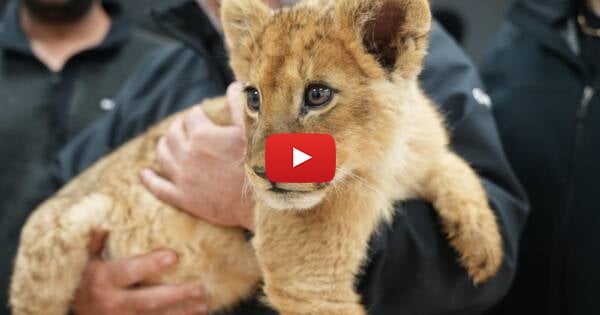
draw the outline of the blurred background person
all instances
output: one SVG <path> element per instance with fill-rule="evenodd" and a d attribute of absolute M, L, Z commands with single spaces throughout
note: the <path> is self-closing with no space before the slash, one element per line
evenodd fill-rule
<path fill-rule="evenodd" d="M 433 12 L 438 20 L 461 45 L 476 64 L 480 63 L 485 48 L 490 38 L 496 32 L 506 10 L 514 0 L 430 0 Z M 160 8 L 175 4 L 181 0 L 127 0 L 122 3 L 132 16 L 137 25 L 156 33 L 164 35 L 165 31 L 152 21 L 151 8 Z M 0 0 L 0 12 L 4 4 L 8 0 Z"/>
<path fill-rule="evenodd" d="M 506 11 L 514 0 L 430 0 L 434 15 L 464 49 L 477 66 L 481 63 L 485 49 L 489 43 L 490 38 L 496 33 Z"/>
<path fill-rule="evenodd" d="M 372 241 L 369 263 L 360 279 L 358 288 L 371 314 L 480 314 L 497 302 L 508 290 L 514 271 L 517 240 L 527 212 L 524 196 L 504 158 L 490 109 L 473 94 L 485 95 L 476 69 L 463 52 L 439 24 L 434 23 L 431 39 L 431 51 L 427 58 L 422 80 L 424 88 L 442 108 L 453 131 L 453 147 L 480 172 L 492 205 L 498 215 L 506 248 L 505 262 L 498 276 L 487 284 L 475 287 L 440 231 L 435 211 L 421 200 L 399 205 L 399 213 L 391 226 L 383 226 Z M 56 182 L 49 194 L 94 162 L 169 114 L 191 106 L 208 97 L 222 95 L 233 79 L 228 66 L 214 0 L 191 0 L 152 14 L 162 30 L 183 44 L 165 49 L 148 56 L 116 98 L 119 107 L 85 130 L 62 151 L 54 170 Z M 216 224 L 252 229 L 250 221 L 252 205 L 241 194 L 244 178 L 242 168 L 231 168 L 242 160 L 244 140 L 241 126 L 220 127 L 209 124 L 199 108 L 176 123 L 172 129 L 180 130 L 184 120 L 189 128 L 203 123 L 205 132 L 183 135 L 171 131 L 157 148 L 158 159 L 166 172 L 161 174 L 145 172 L 142 178 L 147 187 L 161 199 L 197 217 Z M 161 251 L 118 261 L 104 261 L 96 254 L 88 265 L 74 302 L 74 313 L 84 315 L 107 314 L 145 314 L 150 311 L 159 314 L 205 314 L 207 310 L 202 297 L 194 294 L 197 288 L 188 284 L 139 287 L 134 284 L 159 274 L 177 261 L 169 251 Z M 233 314 L 273 314 L 266 307 L 253 300 L 240 306 Z M 241 106 L 240 88 L 233 84 L 229 101 L 232 107 Z M 93 246 L 95 254 L 101 251 L 101 237 L 98 246 Z M 167 265 L 159 264 L 164 258 L 171 262 Z M 272 5 L 290 2 L 273 0 Z M 124 277 L 128 281 L 114 281 Z"/>
<path fill-rule="evenodd" d="M 527 0 L 518 2 L 511 10 L 501 29 L 495 38 L 483 70 L 484 78 L 494 103 L 494 112 L 508 158 L 531 199 L 531 214 L 523 235 L 516 278 L 509 295 L 492 314 L 560 314 L 569 315 L 600 314 L 600 195 L 600 68 L 600 0 Z"/>
<path fill-rule="evenodd" d="M 0 307 L 5 310 L 8 281 L 20 228 L 31 209 L 41 197 L 41 188 L 48 179 L 49 162 L 65 143 L 78 134 L 80 130 L 115 107 L 114 95 L 144 55 L 162 46 L 166 42 L 146 32 L 131 28 L 120 5 L 116 1 L 84 0 L 23 0 L 9 2 L 3 13 L 0 24 L 0 115 L 0 249 Z"/>
<path fill-rule="evenodd" d="M 514 0 L 431 0 L 432 10 L 438 20 L 459 43 L 476 63 L 480 63 L 485 48 L 490 38 L 496 32 L 506 10 Z M 146 29 L 161 35 L 166 33 L 154 21 L 150 12 L 152 8 L 165 8 L 178 2 L 180 0 L 128 0 L 123 2 L 124 7 L 132 16 L 136 24 Z M 0 0 L 0 12 L 4 4 L 8 0 Z"/>

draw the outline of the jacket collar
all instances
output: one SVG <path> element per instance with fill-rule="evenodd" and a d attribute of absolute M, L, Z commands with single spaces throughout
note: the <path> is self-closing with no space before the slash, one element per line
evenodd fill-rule
<path fill-rule="evenodd" d="M 200 7 L 195 0 L 185 0 L 177 4 L 161 8 L 151 10 L 150 13 L 155 23 L 165 32 L 170 36 L 190 47 L 200 55 L 214 62 L 217 69 L 226 81 L 230 82 L 234 78 L 230 69 L 222 35 L 216 31 L 209 18 Z"/>
<path fill-rule="evenodd" d="M 577 37 L 577 28 L 574 22 L 578 0 L 520 0 L 514 4 L 509 13 L 509 20 L 518 27 L 539 41 L 547 48 L 559 56 L 578 71 L 587 79 L 592 75 L 579 56 L 579 45 Z"/>
<path fill-rule="evenodd" d="M 28 38 L 21 27 L 19 10 L 21 2 L 17 0 L 9 2 L 4 11 L 5 11 L 0 21 L 0 49 L 2 49 L 28 55 L 33 55 L 30 47 Z M 97 46 L 89 50 L 91 51 L 98 51 L 107 50 L 119 47 L 126 42 L 130 35 L 131 27 L 129 23 L 122 7 L 116 0 L 102 0 L 103 6 L 111 18 L 111 26 L 109 32 L 103 41 Z"/>
<path fill-rule="evenodd" d="M 516 4 L 517 7 L 521 7 L 523 10 L 527 11 L 545 24 L 552 25 L 562 24 L 572 16 L 573 16 L 576 10 L 579 0 L 519 0 Z"/>

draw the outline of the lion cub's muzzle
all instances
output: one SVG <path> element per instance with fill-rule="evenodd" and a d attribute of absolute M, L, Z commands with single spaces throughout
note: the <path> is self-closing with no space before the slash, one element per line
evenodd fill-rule
<path fill-rule="evenodd" d="M 268 179 L 265 168 L 261 166 L 250 167 L 246 164 L 246 174 L 256 193 L 270 206 L 276 209 L 307 209 L 313 207 L 322 201 L 326 194 L 329 183 L 284 183 L 274 182 Z"/>
<path fill-rule="evenodd" d="M 252 170 L 255 176 L 263 180 L 267 185 L 265 186 L 266 190 L 271 191 L 277 193 L 308 193 L 324 189 L 330 184 L 328 183 L 282 183 L 274 182 L 268 179 L 265 168 L 263 167 L 253 167 Z"/>

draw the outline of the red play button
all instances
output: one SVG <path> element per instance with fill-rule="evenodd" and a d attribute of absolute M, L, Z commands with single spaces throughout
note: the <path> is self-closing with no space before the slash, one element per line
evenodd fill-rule
<path fill-rule="evenodd" d="M 325 134 L 278 134 L 272 135 L 267 139 L 265 160 L 267 177 L 273 182 L 288 183 L 321 183 L 331 181 L 335 175 L 336 161 L 335 142 L 332 136 Z"/>

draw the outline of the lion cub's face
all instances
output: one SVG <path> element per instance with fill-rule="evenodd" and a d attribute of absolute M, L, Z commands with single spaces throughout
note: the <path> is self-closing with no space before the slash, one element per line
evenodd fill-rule
<path fill-rule="evenodd" d="M 427 4 L 427 0 L 367 1 L 350 0 L 333 2 L 308 1 L 290 9 L 273 12 L 257 0 L 224 0 L 222 10 L 223 20 L 233 68 L 237 78 L 245 87 L 246 102 L 244 106 L 248 143 L 245 167 L 248 178 L 261 199 L 276 209 L 307 209 L 319 204 L 332 188 L 366 170 L 383 156 L 392 139 L 391 133 L 400 112 L 399 105 L 402 101 L 394 99 L 403 82 L 416 82 L 424 50 L 414 48 L 405 54 L 413 58 L 412 64 L 402 65 L 396 52 L 402 47 L 384 47 L 399 39 L 388 30 L 380 37 L 376 17 L 371 14 L 382 14 L 386 27 L 400 33 L 404 30 L 396 19 L 409 20 L 409 3 L 418 2 Z M 270 135 L 280 133 L 325 133 L 335 137 L 337 150 L 337 170 L 335 179 L 331 183 L 295 184 L 270 182 L 265 175 L 265 142 Z M 426 25 L 421 33 L 427 34 L 429 22 L 429 9 L 424 5 Z M 364 31 L 373 32 L 368 40 L 362 36 Z M 383 10 L 394 10 L 394 14 L 387 17 Z"/>

